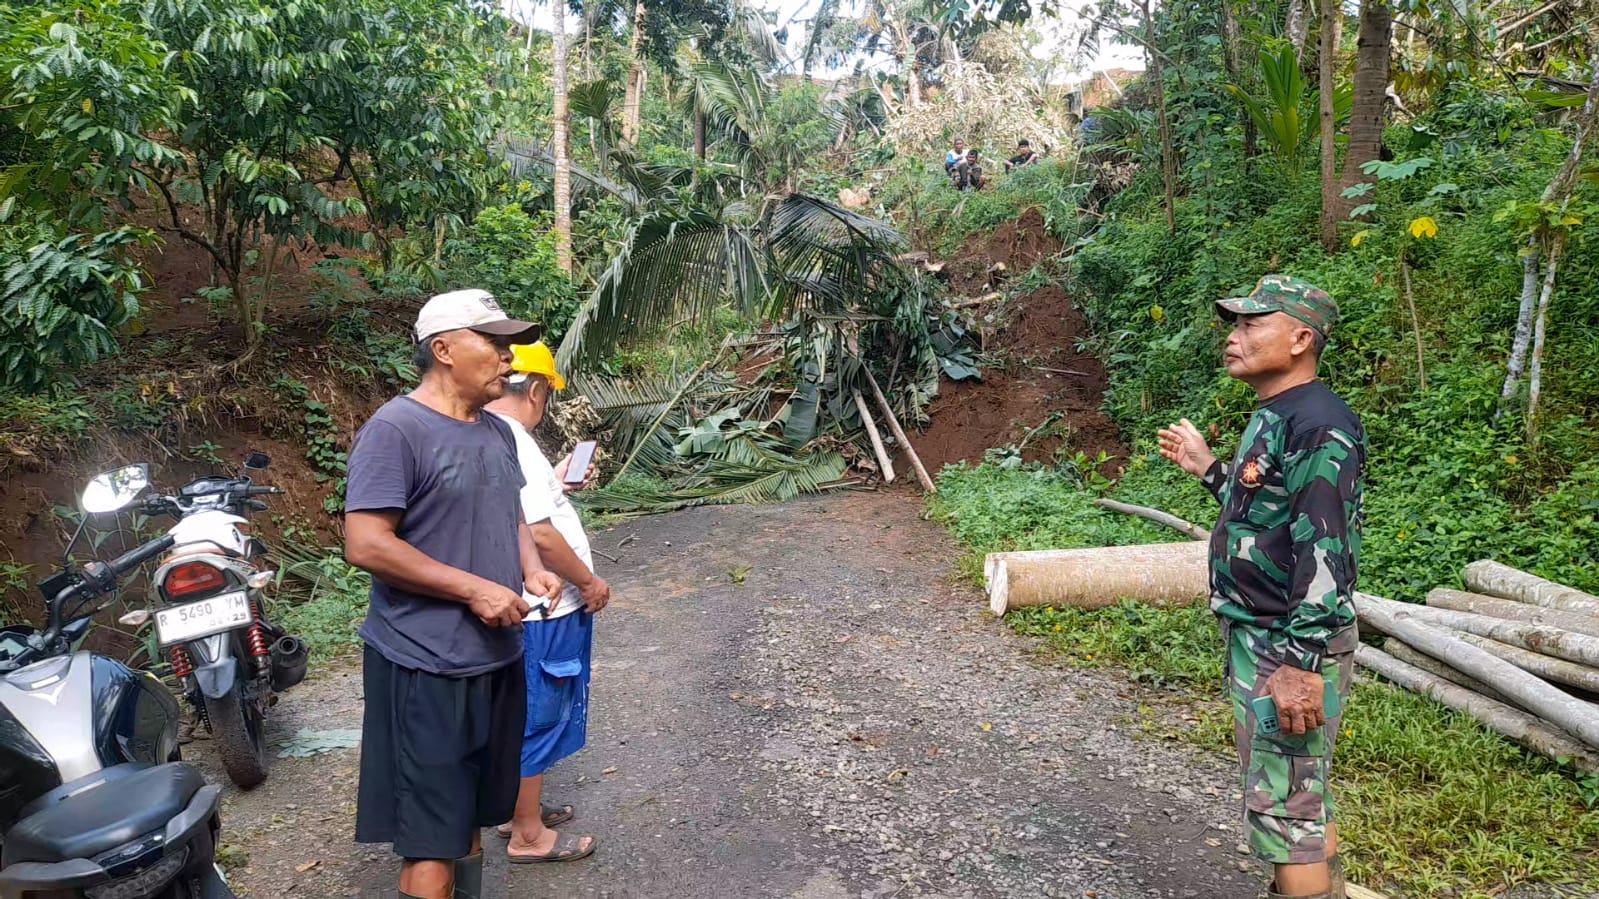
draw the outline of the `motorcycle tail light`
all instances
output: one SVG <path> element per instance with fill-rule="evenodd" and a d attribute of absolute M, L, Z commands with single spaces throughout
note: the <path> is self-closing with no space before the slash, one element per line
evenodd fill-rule
<path fill-rule="evenodd" d="M 202 562 L 189 562 L 174 567 L 167 572 L 162 588 L 168 598 L 179 598 L 212 593 L 222 590 L 227 584 L 222 571 L 212 565 Z"/>

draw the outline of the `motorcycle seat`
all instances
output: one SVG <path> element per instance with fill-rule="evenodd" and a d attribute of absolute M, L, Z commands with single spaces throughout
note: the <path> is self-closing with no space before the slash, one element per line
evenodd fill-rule
<path fill-rule="evenodd" d="M 164 827 L 181 813 L 206 782 L 198 769 L 188 763 L 177 762 L 151 766 L 128 764 L 114 766 L 62 785 L 29 804 L 22 818 L 4 836 L 3 863 L 6 867 L 19 862 L 57 862 L 73 859 L 90 859 Z"/>

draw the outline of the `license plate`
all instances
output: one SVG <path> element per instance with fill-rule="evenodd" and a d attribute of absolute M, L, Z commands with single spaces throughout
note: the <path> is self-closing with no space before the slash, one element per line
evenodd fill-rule
<path fill-rule="evenodd" d="M 159 642 L 163 645 L 188 641 L 249 624 L 252 618 L 246 593 L 236 592 L 211 597 L 200 601 L 158 610 L 156 614 L 156 624 Z"/>

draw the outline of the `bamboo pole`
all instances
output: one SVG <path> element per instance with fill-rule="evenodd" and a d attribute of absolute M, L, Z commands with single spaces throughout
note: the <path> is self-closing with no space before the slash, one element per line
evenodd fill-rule
<path fill-rule="evenodd" d="M 1558 628 L 1599 638 L 1599 617 L 1522 603 L 1513 600 L 1438 587 L 1427 594 L 1426 604 L 1433 607 Z"/>
<path fill-rule="evenodd" d="M 1401 687 L 1429 697 L 1450 708 L 1468 715 L 1490 729 L 1537 753 L 1556 760 L 1567 759 L 1579 770 L 1592 774 L 1599 773 L 1599 755 L 1567 736 L 1549 727 L 1531 715 L 1430 675 L 1364 643 L 1356 649 L 1355 658 L 1358 663 Z"/>
<path fill-rule="evenodd" d="M 885 483 L 892 483 L 896 477 L 891 460 L 882 441 L 876 424 L 860 391 L 856 389 L 852 391 L 853 398 L 872 446 Z"/>
<path fill-rule="evenodd" d="M 1551 682 L 1593 693 L 1599 693 L 1599 669 L 1549 657 L 1541 654 L 1473 634 L 1457 633 L 1456 637 L 1522 669 Z"/>
<path fill-rule="evenodd" d="M 1178 531 L 1195 540 L 1209 540 L 1211 534 L 1199 526 L 1166 512 L 1148 507 L 1123 503 L 1107 499 L 1097 499 L 1094 504 L 1101 508 L 1147 519 Z"/>
<path fill-rule="evenodd" d="M 1427 607 L 1413 606 L 1362 593 L 1356 595 L 1357 611 L 1361 620 L 1387 635 L 1396 637 L 1438 659 L 1445 660 L 1454 668 L 1492 686 L 1513 699 L 1523 709 L 1562 729 L 1591 747 L 1599 747 L 1599 709 L 1480 649 L 1455 638 L 1445 631 L 1430 627 L 1418 620 L 1413 611 Z"/>
<path fill-rule="evenodd" d="M 1013 608 L 1044 606 L 1066 606 L 1089 609 L 1104 608 L 1127 598 L 1156 606 L 1190 605 L 1208 593 L 1208 569 L 1205 542 L 1136 545 L 1005 554 L 989 567 L 990 610 L 1001 616 Z"/>
<path fill-rule="evenodd" d="M 1498 596 L 1540 606 L 1591 615 L 1599 615 L 1599 597 L 1582 591 L 1553 582 L 1490 560 L 1481 560 L 1465 565 L 1464 578 L 1467 589 L 1479 593 Z"/>
<path fill-rule="evenodd" d="M 869 366 L 863 364 L 861 368 L 866 378 L 868 385 L 885 417 L 891 431 L 906 453 L 925 492 L 936 493 L 937 487 L 927 472 L 894 414 L 892 409 L 871 372 Z"/>
<path fill-rule="evenodd" d="M 1488 685 L 1454 669 L 1447 664 L 1437 660 L 1393 637 L 1388 637 L 1382 649 L 1394 658 L 1457 686 L 1482 695 L 1495 701 L 1513 705 L 1504 695 Z"/>
<path fill-rule="evenodd" d="M 1400 603 L 1399 608 L 1417 620 L 1433 626 L 1471 633 L 1542 654 L 1589 666 L 1599 667 L 1599 638 L 1548 626 L 1503 620 L 1493 617 L 1426 606 Z"/>

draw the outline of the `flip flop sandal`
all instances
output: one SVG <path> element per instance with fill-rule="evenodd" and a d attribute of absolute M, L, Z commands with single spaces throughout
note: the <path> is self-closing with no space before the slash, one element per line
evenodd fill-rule
<path fill-rule="evenodd" d="M 598 840 L 589 835 L 570 833 L 558 833 L 555 843 L 549 853 L 520 855 L 508 851 L 507 857 L 510 864 L 531 864 L 575 861 L 593 854 L 597 847 Z M 584 837 L 590 838 L 588 848 L 579 848 Z"/>
<path fill-rule="evenodd" d="M 541 815 L 543 826 L 551 828 L 571 820 L 575 817 L 575 809 L 572 805 L 556 806 L 541 803 Z M 508 825 L 501 824 L 495 828 L 496 834 L 502 839 L 509 839 L 513 833 Z"/>

